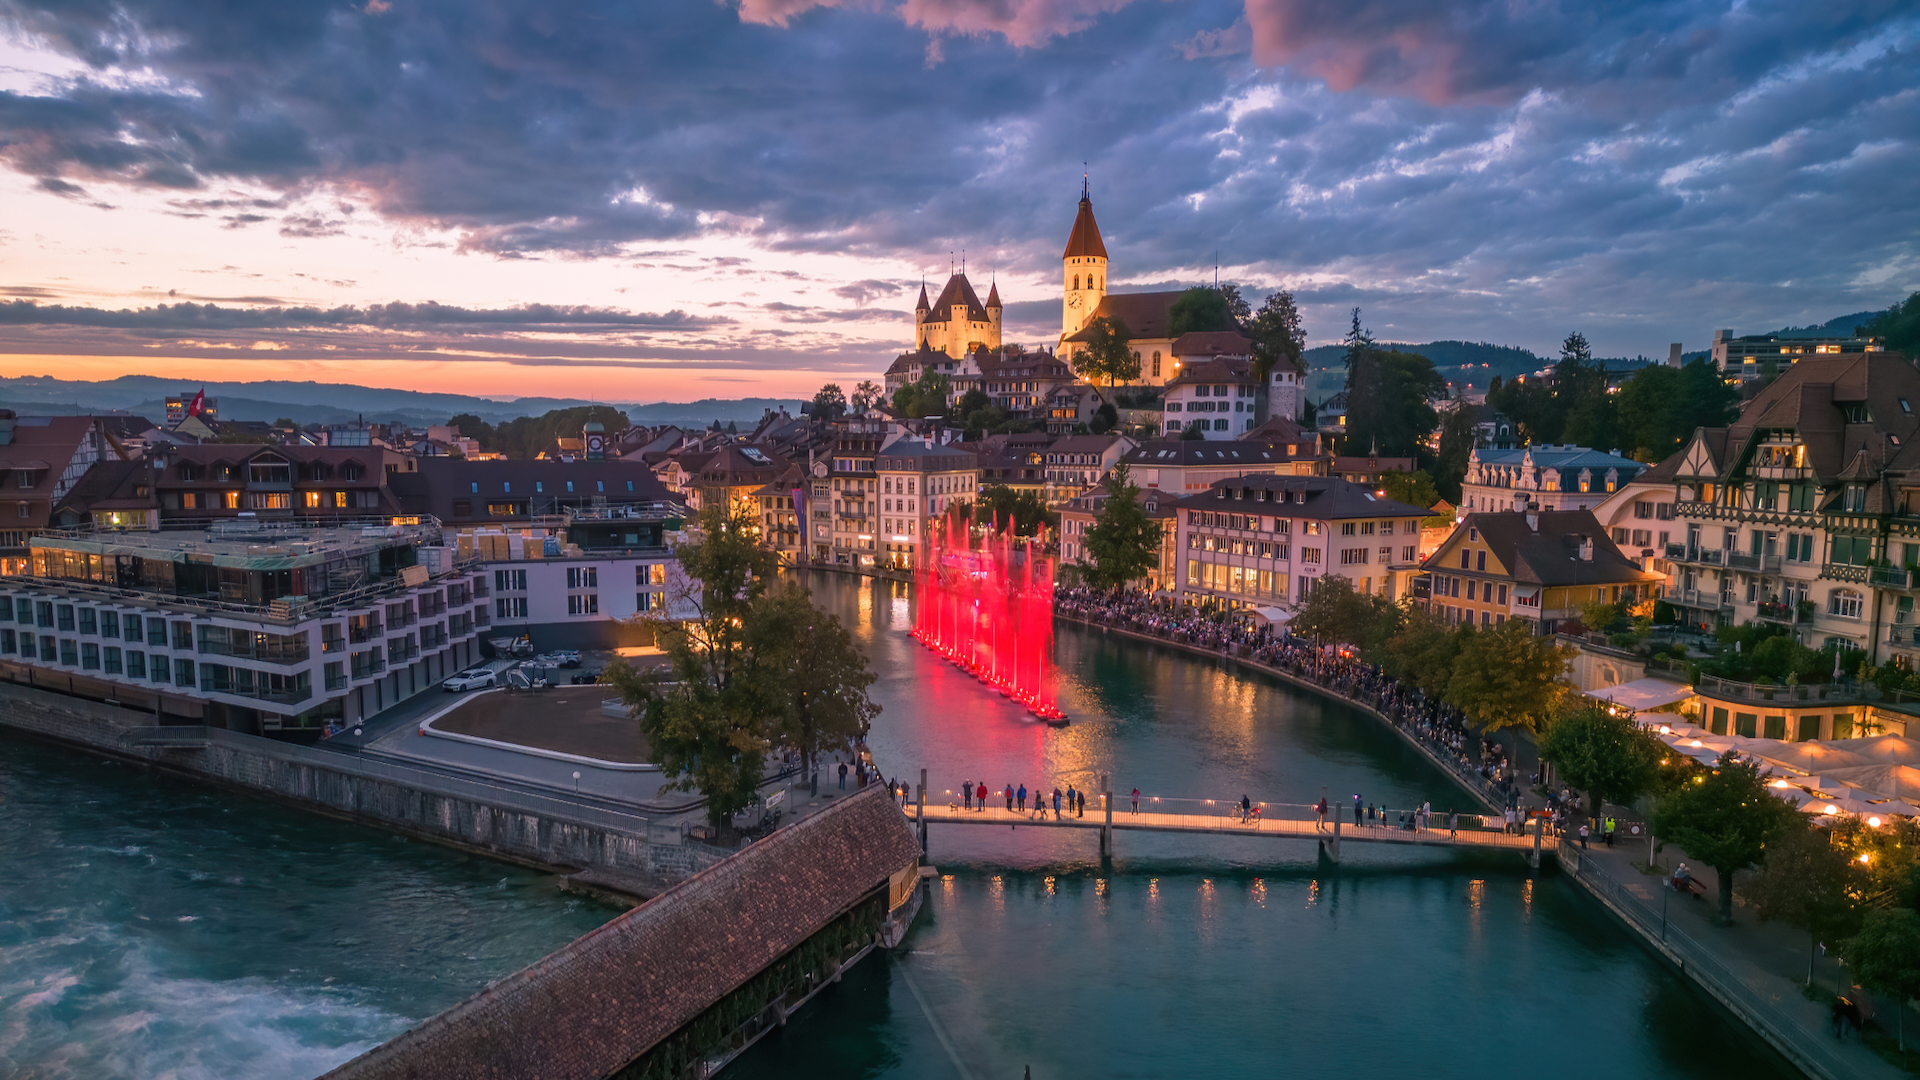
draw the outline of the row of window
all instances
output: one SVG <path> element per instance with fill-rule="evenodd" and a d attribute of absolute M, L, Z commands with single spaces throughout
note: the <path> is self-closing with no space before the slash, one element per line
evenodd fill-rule
<path fill-rule="evenodd" d="M 191 622 L 173 622 L 170 632 L 168 622 L 163 618 L 115 612 L 17 597 L 10 603 L 0 596 L 0 622 L 11 622 L 67 632 L 136 641 L 146 640 L 153 647 L 169 647 L 188 652 L 195 647 Z"/>
<path fill-rule="evenodd" d="M 277 492 L 244 492 L 230 491 L 208 492 L 162 492 L 161 508 L 171 510 L 210 510 L 214 509 L 291 510 L 297 505 L 303 509 L 377 508 L 380 504 L 377 490 Z"/>
<path fill-rule="evenodd" d="M 594 483 L 594 491 L 598 493 L 606 493 L 605 481 L 597 479 Z M 512 494 L 512 481 L 502 481 L 500 491 L 504 494 Z M 576 493 L 576 486 L 573 480 L 564 481 L 564 489 L 566 493 Z M 544 481 L 535 481 L 533 485 L 533 493 L 545 493 Z M 480 494 L 480 482 L 470 481 L 470 494 Z M 625 480 L 625 491 L 630 493 L 635 491 L 633 480 Z"/>
<path fill-rule="evenodd" d="M 1439 597 L 1459 598 L 1464 594 L 1465 599 L 1491 604 L 1506 605 L 1508 601 L 1508 585 L 1504 583 L 1478 581 L 1450 576 L 1436 576 L 1433 581 L 1432 595 Z M 1537 600 L 1537 594 L 1529 599 Z"/>
<path fill-rule="evenodd" d="M 1230 411 L 1238 413 L 1252 411 L 1254 405 L 1250 402 L 1237 400 L 1232 402 L 1233 409 L 1229 410 L 1227 401 L 1195 401 L 1184 403 L 1177 401 L 1165 402 L 1164 411 L 1170 413 L 1185 412 L 1225 412 Z"/>
<path fill-rule="evenodd" d="M 528 588 L 527 569 L 495 569 L 494 574 L 494 588 L 500 592 L 525 592 Z M 567 566 L 567 589 L 598 588 L 598 566 Z M 635 584 L 642 586 L 658 586 L 666 584 L 667 569 L 665 564 L 655 563 L 635 566 Z"/>

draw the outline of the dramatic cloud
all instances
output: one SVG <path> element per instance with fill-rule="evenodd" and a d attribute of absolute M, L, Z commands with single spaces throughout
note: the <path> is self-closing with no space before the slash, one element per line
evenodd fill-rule
<path fill-rule="evenodd" d="M 77 326 L 194 332 L 216 329 L 278 330 L 316 328 L 453 329 L 472 327 L 508 327 L 582 333 L 621 329 L 688 331 L 718 326 L 731 320 L 692 317 L 678 310 L 661 314 L 620 312 L 578 307 L 527 305 L 510 309 L 478 310 L 434 303 L 416 304 L 397 303 L 323 310 L 305 307 L 225 308 L 212 304 L 165 304 L 136 310 L 38 304 L 30 300 L 0 301 L 0 326 Z"/>
<path fill-rule="evenodd" d="M 0 161 L 44 204 L 136 224 L 144 214 L 203 232 L 205 246 L 277 244 L 298 251 L 359 243 L 368 263 L 436 250 L 491 266 L 597 265 L 647 271 L 709 290 L 696 300 L 636 301 L 642 307 L 739 311 L 724 338 L 684 347 L 830 349 L 875 349 L 917 269 L 942 274 L 948 253 L 998 277 L 1012 328 L 1032 343 L 1058 328 L 1048 309 L 1084 160 L 1120 284 L 1233 279 L 1249 289 L 1296 288 L 1316 340 L 1338 335 L 1342 306 L 1360 302 L 1383 336 L 1491 338 L 1544 348 L 1577 325 L 1612 352 L 1655 351 L 1723 325 L 1761 328 L 1882 306 L 1920 284 L 1919 13 L 1899 0 L 1633 0 L 1580 4 L 1565 0 L 666 0 L 416 0 L 0 2 L 0 33 L 61 61 L 38 85 L 0 91 Z M 284 279 L 207 288 L 310 296 Z M 830 256 L 868 264 L 823 271 L 804 261 Z M 370 298 L 337 291 L 301 311 Z M 325 280 L 370 277 L 337 260 Z M 505 289 L 492 297 L 570 298 Z"/>

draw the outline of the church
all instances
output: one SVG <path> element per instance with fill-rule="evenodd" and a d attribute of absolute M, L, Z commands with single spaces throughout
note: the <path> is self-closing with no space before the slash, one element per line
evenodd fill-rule
<path fill-rule="evenodd" d="M 1125 325 L 1132 349 L 1140 361 L 1140 376 L 1128 385 L 1159 388 L 1180 377 L 1183 368 L 1218 361 L 1245 366 L 1251 359 L 1251 341 L 1237 332 L 1186 333 L 1177 338 L 1170 333 L 1172 308 L 1186 290 L 1108 293 L 1109 258 L 1084 179 L 1082 193 L 1062 258 L 1062 318 L 1059 342 L 1048 358 L 1067 371 L 1074 354 L 1090 346 L 1089 325 L 1102 317 Z M 941 373 L 953 381 L 955 395 L 979 381 L 993 363 L 979 354 L 1002 354 L 1003 306 L 995 284 L 983 304 L 964 271 L 952 274 L 936 300 L 929 302 L 924 283 L 914 313 L 914 351 L 899 355 L 886 373 L 888 393 L 927 374 Z M 1295 419 L 1300 415 L 1304 373 L 1284 362 L 1269 374 L 1269 386 L 1260 387 L 1262 421 L 1268 413 Z M 1052 391 L 1038 385 L 1021 389 L 1035 394 L 1036 404 Z"/>

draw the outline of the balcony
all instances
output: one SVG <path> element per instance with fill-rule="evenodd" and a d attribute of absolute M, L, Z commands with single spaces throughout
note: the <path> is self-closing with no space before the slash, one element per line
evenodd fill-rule
<path fill-rule="evenodd" d="M 1902 648 L 1911 649 L 1920 649 L 1920 625 L 1908 624 L 1895 624 L 1889 628 L 1887 641 L 1891 645 Z"/>
<path fill-rule="evenodd" d="M 1717 567 L 1723 565 L 1727 553 L 1720 549 L 1669 542 L 1666 548 L 1666 557 L 1669 562 L 1684 563 Z M 1774 569 L 1778 569 L 1779 561 L 1777 557 L 1773 557 Z"/>
<path fill-rule="evenodd" d="M 1872 586 L 1906 591 L 1915 589 L 1915 570 L 1910 567 L 1874 567 L 1869 569 L 1868 580 Z"/>
<path fill-rule="evenodd" d="M 1731 594 L 1705 590 L 1683 589 L 1668 593 L 1664 598 L 1673 605 L 1718 612 L 1731 612 L 1733 605 L 1733 598 Z"/>
<path fill-rule="evenodd" d="M 1815 611 L 1813 602 L 1804 600 L 1795 602 L 1772 600 L 1759 602 L 1756 618 L 1760 621 L 1789 625 L 1799 625 L 1811 622 Z"/>
<path fill-rule="evenodd" d="M 1821 578 L 1850 583 L 1866 583 L 1870 568 L 1863 566 L 1827 563 L 1822 565 Z"/>
<path fill-rule="evenodd" d="M 1726 557 L 1726 565 L 1733 569 L 1772 574 L 1781 571 L 1781 557 L 1777 555 L 1762 555 L 1734 552 L 1727 552 Z"/>
<path fill-rule="evenodd" d="M 350 624 L 348 628 L 348 639 L 351 644 L 364 644 L 381 638 L 385 631 L 381 624 L 375 622 L 362 625 L 356 625 Z"/>
<path fill-rule="evenodd" d="M 1766 702 L 1784 704 L 1835 702 L 1856 702 L 1862 700 L 1860 689 L 1850 684 L 1819 684 L 1785 685 L 1741 683 L 1710 676 L 1702 676 L 1695 688 L 1700 695 L 1717 700 L 1735 702 Z"/>

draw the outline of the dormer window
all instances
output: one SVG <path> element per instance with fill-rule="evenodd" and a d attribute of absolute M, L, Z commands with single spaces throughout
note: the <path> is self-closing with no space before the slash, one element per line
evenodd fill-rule
<path fill-rule="evenodd" d="M 1845 489 L 1844 500 L 1845 511 L 1857 513 L 1865 511 L 1865 487 L 1860 485 L 1850 485 Z"/>

